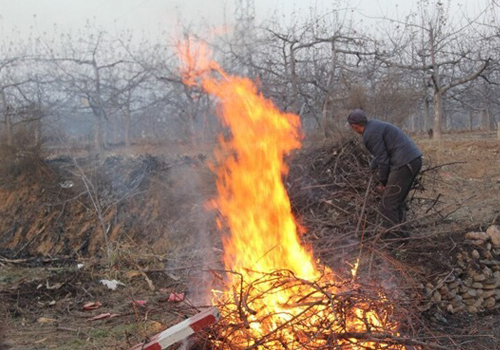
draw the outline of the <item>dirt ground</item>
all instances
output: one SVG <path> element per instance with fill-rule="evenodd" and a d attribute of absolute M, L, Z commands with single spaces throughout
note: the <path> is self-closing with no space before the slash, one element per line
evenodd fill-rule
<path fill-rule="evenodd" d="M 496 138 L 496 133 L 482 133 L 480 134 L 465 134 L 445 135 L 444 140 L 439 143 L 424 139 L 419 139 L 418 142 L 427 161 L 434 165 L 451 164 L 441 167 L 438 174 L 439 180 L 436 188 L 430 188 L 427 190 L 442 194 L 441 199 L 448 204 L 454 203 L 461 204 L 460 209 L 448 218 L 452 221 L 465 225 L 469 224 L 471 226 L 495 221 L 500 212 L 500 143 Z"/>
<path fill-rule="evenodd" d="M 0 282 L 1 313 L 6 316 L 3 321 L 7 329 L 6 338 L 13 349 L 128 349 L 170 326 L 178 323 L 197 312 L 198 307 L 210 305 L 196 291 L 207 293 L 203 286 L 196 284 L 201 277 L 194 272 L 187 274 L 181 267 L 171 270 L 165 269 L 167 257 L 146 255 L 140 256 L 123 250 L 118 253 L 111 267 L 96 259 L 55 259 L 51 261 L 36 259 L 3 260 Z M 119 281 L 116 289 L 110 289 L 103 281 Z M 90 303 L 99 303 L 96 307 L 87 309 L 83 306 Z"/>
<path fill-rule="evenodd" d="M 0 260 L 0 310 L 6 330 L 6 338 L 13 349 L 127 349 L 196 312 L 196 307 L 207 305 L 205 286 L 193 282 L 205 280 L 196 274 L 204 269 L 198 257 L 209 255 L 214 257 L 211 263 L 216 263 L 221 250 L 219 244 L 210 240 L 201 244 L 184 218 L 190 215 L 202 217 L 207 224 L 214 217 L 202 215 L 204 202 L 192 195 L 191 201 L 184 202 L 182 211 L 172 202 L 168 205 L 152 205 L 155 210 L 173 210 L 175 216 L 168 213 L 144 214 L 141 201 L 134 210 L 138 218 L 147 216 L 150 224 L 141 228 L 158 230 L 157 225 L 151 226 L 156 217 L 166 216 L 164 235 L 156 234 L 157 249 L 151 249 L 152 243 L 142 244 L 133 234 L 115 235 L 122 243 L 113 246 L 112 259 L 108 261 L 99 247 L 102 241 L 92 241 L 91 247 L 102 253 L 90 256 L 83 253 L 71 254 L 65 248 L 63 239 L 59 244 L 62 249 L 42 256 L 34 251 L 24 251 L 15 257 L 11 252 L 17 252 L 27 243 L 19 241 L 16 245 L 4 240 L 2 246 L 4 253 Z M 415 265 L 413 278 L 433 275 L 428 270 L 434 266 L 446 264 L 446 253 L 463 233 L 499 222 L 500 206 L 500 142 L 495 139 L 495 134 L 448 134 L 440 143 L 417 137 L 417 142 L 423 151 L 427 168 L 438 167 L 439 171 L 428 172 L 432 178 L 424 192 L 418 195 L 436 199 L 436 207 L 443 211 L 439 220 L 426 222 L 415 235 L 428 238 L 413 241 L 405 248 L 391 255 L 391 261 L 402 266 L 410 266 L 417 261 L 422 262 L 421 268 Z M 455 336 L 455 344 L 446 341 L 450 349 L 500 349 L 500 316 L 495 313 L 480 315 L 442 315 L 431 308 L 423 311 L 415 310 L 415 316 L 424 319 L 418 326 L 443 338 Z M 176 171 L 202 172 L 203 176 L 196 177 L 197 185 L 208 178 L 205 188 L 213 185 L 213 179 L 206 175 L 207 168 L 202 161 Z M 116 280 L 124 283 L 113 290 L 102 284 L 100 280 Z M 183 301 L 168 301 L 172 293 L 186 293 Z M 160 178 L 175 187 L 168 178 L 153 175 L 149 176 L 150 185 Z M 83 306 L 90 302 L 100 302 L 100 306 L 93 310 L 84 310 Z M 82 203 L 78 210 L 82 223 L 75 226 L 82 232 L 84 214 Z M 169 198 L 173 200 L 187 192 L 182 191 Z M 183 188 L 193 185 L 186 177 Z M 16 194 L 10 194 L 11 203 L 16 203 Z M 137 188 L 152 192 L 151 187 Z M 211 231 L 211 225 L 206 224 L 205 230 Z M 172 244 L 176 240 L 182 243 Z"/>

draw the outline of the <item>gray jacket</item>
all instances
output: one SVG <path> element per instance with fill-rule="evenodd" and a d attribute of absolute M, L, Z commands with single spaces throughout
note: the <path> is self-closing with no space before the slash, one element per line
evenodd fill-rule
<path fill-rule="evenodd" d="M 391 124 L 373 119 L 370 119 L 367 124 L 363 133 L 363 141 L 365 146 L 374 157 L 372 164 L 372 168 L 378 168 L 379 174 L 379 179 L 385 186 L 391 169 L 396 169 L 407 164 L 422 154 L 417 146 L 402 130 Z"/>

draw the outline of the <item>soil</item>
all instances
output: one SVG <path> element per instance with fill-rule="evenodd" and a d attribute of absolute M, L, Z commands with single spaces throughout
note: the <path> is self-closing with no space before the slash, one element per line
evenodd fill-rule
<path fill-rule="evenodd" d="M 79 268 L 76 263 L 66 263 L 61 266 L 47 266 L 29 267 L 16 265 L 4 268 L 0 282 L 2 306 L 2 314 L 7 315 L 6 321 L 8 342 L 16 349 L 127 349 L 164 329 L 181 321 L 197 311 L 187 302 L 168 302 L 170 293 L 185 293 L 185 282 L 168 276 L 161 270 L 154 272 L 141 272 L 132 268 L 123 269 L 115 267 L 108 269 L 91 265 L 90 261 L 80 261 L 84 266 Z M 111 290 L 99 281 L 115 279 L 123 283 L 115 290 Z M 82 306 L 90 302 L 99 302 L 102 306 L 94 310 L 85 311 Z M 115 316 L 95 320 L 91 318 L 105 314 L 111 314 Z"/>
<path fill-rule="evenodd" d="M 185 153 L 151 148 L 146 151 L 137 149 L 132 152 L 115 151 L 98 158 L 85 154 L 70 157 L 66 154 L 45 155 L 35 171 L 16 173 L 15 177 L 4 177 L 0 191 L 0 267 L 0 312 L 5 315 L 6 339 L 14 349 L 127 349 L 195 313 L 197 307 L 208 305 L 205 267 L 218 265 L 220 257 L 220 244 L 214 222 L 214 212 L 208 209 L 207 201 L 215 192 L 214 179 L 209 169 L 210 152 L 197 150 Z M 440 344 L 451 349 L 500 349 L 500 317 L 498 313 L 451 315 L 432 307 L 425 307 L 420 285 L 453 266 L 453 250 L 462 244 L 464 232 L 482 229 L 493 223 L 499 223 L 500 205 L 500 143 L 492 133 L 447 135 L 439 142 L 416 138 L 424 154 L 424 169 L 437 168 L 427 173 L 423 191 L 415 193 L 416 200 L 426 201 L 427 214 L 413 230 L 412 238 L 403 245 L 380 247 L 379 254 L 367 253 L 361 257 L 364 268 L 373 263 L 376 277 L 388 288 L 404 294 L 412 308 L 413 336 Z M 305 238 L 320 252 L 319 256 L 333 264 L 352 253 L 348 248 L 327 250 L 312 232 Z M 170 293 L 186 293 L 186 301 L 167 302 Z M 125 284 L 112 291 L 100 280 L 117 280 Z M 83 305 L 89 302 L 100 302 L 102 307 L 84 312 Z M 96 320 L 91 318 L 106 313 L 119 315 Z M 107 232 L 110 244 L 106 246 L 103 230 Z M 141 306 L 136 301 L 147 301 Z"/>
<path fill-rule="evenodd" d="M 480 134 L 468 134 L 446 135 L 444 140 L 438 143 L 428 140 L 419 140 L 419 144 L 422 149 L 426 159 L 433 164 L 451 164 L 440 168 L 438 175 L 440 181 L 437 187 L 428 189 L 436 193 L 441 193 L 443 202 L 462 204 L 459 210 L 448 219 L 454 222 L 471 226 L 484 225 L 495 221 L 500 212 L 500 143 L 496 138 L 496 133 L 482 133 Z"/>

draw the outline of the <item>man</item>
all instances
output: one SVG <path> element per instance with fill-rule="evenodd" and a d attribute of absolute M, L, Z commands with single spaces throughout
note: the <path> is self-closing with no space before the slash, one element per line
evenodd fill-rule
<path fill-rule="evenodd" d="M 383 192 L 379 208 L 382 218 L 382 223 L 385 229 L 397 226 L 405 221 L 406 206 L 405 201 L 415 179 L 421 169 L 422 163 L 421 159 L 422 153 L 416 145 L 402 130 L 391 124 L 373 119 L 369 120 L 363 110 L 355 109 L 349 115 L 347 119 L 349 126 L 357 133 L 362 135 L 364 144 L 374 158 L 369 166 L 373 169 L 378 169 L 378 176 L 381 184 L 379 187 Z"/>

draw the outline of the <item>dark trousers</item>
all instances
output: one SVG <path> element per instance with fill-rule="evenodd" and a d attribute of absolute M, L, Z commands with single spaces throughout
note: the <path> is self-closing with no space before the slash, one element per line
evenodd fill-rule
<path fill-rule="evenodd" d="M 389 228 L 402 223 L 405 221 L 406 211 L 406 205 L 405 200 L 409 192 L 416 177 L 420 171 L 422 166 L 421 157 L 418 157 L 406 165 L 396 169 L 391 170 L 380 204 L 379 209 L 382 216 L 382 223 L 385 228 Z"/>

